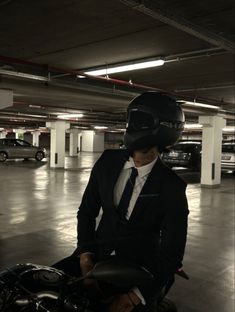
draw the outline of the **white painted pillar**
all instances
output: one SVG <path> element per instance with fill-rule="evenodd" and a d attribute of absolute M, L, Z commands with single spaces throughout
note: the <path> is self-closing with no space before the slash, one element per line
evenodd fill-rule
<path fill-rule="evenodd" d="M 22 129 L 13 129 L 13 131 L 15 134 L 15 138 L 18 139 L 22 139 L 23 141 L 24 137 L 23 136 L 26 131 Z"/>
<path fill-rule="evenodd" d="M 31 132 L 31 133 L 33 137 L 33 143 L 31 143 L 35 146 L 39 146 L 39 137 L 41 133 L 40 131 L 35 131 Z"/>
<path fill-rule="evenodd" d="M 57 121 L 55 122 L 47 122 L 46 124 L 47 128 L 50 128 L 50 167 L 53 168 L 64 168 L 65 152 L 65 131 L 70 127 L 69 124 L 64 121 Z"/>
<path fill-rule="evenodd" d="M 93 150 L 93 143 L 94 131 L 87 130 L 83 130 L 85 131 L 82 131 L 82 151 L 88 152 L 92 152 Z"/>
<path fill-rule="evenodd" d="M 86 131 L 82 131 L 82 151 L 91 152 L 103 152 L 104 150 L 104 133 L 92 131 L 93 130 L 84 130 Z"/>
<path fill-rule="evenodd" d="M 202 153 L 201 176 L 201 187 L 218 187 L 221 182 L 221 161 L 222 139 L 222 128 L 225 127 L 226 123 L 225 119 L 219 116 L 199 116 L 199 123 L 203 125 L 202 138 Z"/>
<path fill-rule="evenodd" d="M 7 132 L 8 131 L 3 131 L 5 130 L 1 131 L 0 132 L 0 138 L 2 138 L 2 139 L 6 138 Z"/>
<path fill-rule="evenodd" d="M 69 129 L 69 131 L 68 131 L 70 136 L 69 145 L 69 156 L 77 156 L 80 150 L 79 146 L 80 144 L 79 139 L 79 135 L 80 131 L 77 129 Z"/>

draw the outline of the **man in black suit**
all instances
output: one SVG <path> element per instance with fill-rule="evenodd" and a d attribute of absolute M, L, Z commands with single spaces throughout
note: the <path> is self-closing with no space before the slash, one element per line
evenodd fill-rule
<path fill-rule="evenodd" d="M 94 166 L 78 212 L 78 247 L 73 256 L 79 256 L 81 272 L 85 274 L 92 269 L 95 263 L 115 254 L 117 256 L 142 266 L 149 270 L 154 276 L 154 283 L 149 287 L 133 287 L 124 292 L 113 297 L 107 308 L 107 312 L 153 311 L 158 296 L 161 290 L 174 275 L 177 269 L 181 267 L 186 242 L 188 207 L 185 193 L 186 183 L 161 162 L 160 155 L 161 150 L 175 143 L 182 132 L 184 121 L 184 116 L 182 110 L 173 98 L 165 94 L 154 92 L 146 92 L 134 99 L 128 107 L 128 122 L 124 140 L 127 150 L 105 150 Z M 96 230 L 96 221 L 102 207 L 102 214 L 99 224 Z"/>

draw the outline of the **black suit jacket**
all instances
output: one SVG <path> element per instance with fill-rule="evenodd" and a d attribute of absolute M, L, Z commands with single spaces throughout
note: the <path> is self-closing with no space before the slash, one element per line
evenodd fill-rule
<path fill-rule="evenodd" d="M 106 150 L 101 156 L 94 166 L 78 212 L 78 253 L 89 252 L 93 252 L 96 256 L 98 260 L 104 260 L 114 249 L 116 255 L 139 264 L 145 267 L 153 273 L 156 278 L 155 286 L 160 289 L 166 282 L 169 277 L 181 266 L 186 242 L 188 209 L 186 195 L 185 196 L 186 183 L 180 178 L 170 169 L 163 164 L 159 157 L 147 179 L 137 200 L 133 211 L 128 222 L 122 223 L 118 216 L 117 209 L 113 203 L 113 195 L 114 187 L 121 171 L 128 157 L 126 150 Z M 96 218 L 99 214 L 101 206 L 103 213 L 97 229 L 96 228 Z"/>

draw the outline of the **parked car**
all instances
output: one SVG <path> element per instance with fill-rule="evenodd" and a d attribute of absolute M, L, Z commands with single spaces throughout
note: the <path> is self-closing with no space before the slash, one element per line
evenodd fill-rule
<path fill-rule="evenodd" d="M 6 139 L 0 139 L 0 162 L 4 162 L 8 159 L 22 158 L 26 159 L 30 158 L 34 158 L 38 161 L 40 161 L 44 158 L 46 157 L 46 149 L 41 147 L 37 147 L 23 140 L 17 139 L 10 139 L 4 138 Z"/>
<path fill-rule="evenodd" d="M 166 151 L 162 153 L 162 158 L 165 163 L 170 167 L 184 167 L 196 170 L 199 170 L 201 165 L 201 142 L 197 141 L 183 141 L 185 142 L 180 142 L 171 147 L 169 151 Z"/>
<path fill-rule="evenodd" d="M 235 173 L 235 142 L 224 142 L 222 145 L 222 151 L 221 164 L 221 168 L 226 170 L 230 170 L 234 172 L 232 173 Z"/>
<path fill-rule="evenodd" d="M 163 161 L 170 167 L 185 167 L 191 169 L 200 170 L 201 162 L 201 141 L 184 141 L 186 142 L 181 142 L 171 147 L 170 151 L 163 152 L 162 157 Z M 231 170 L 235 174 L 235 142 L 231 141 L 225 142 L 222 143 L 221 169 L 222 170 Z"/>

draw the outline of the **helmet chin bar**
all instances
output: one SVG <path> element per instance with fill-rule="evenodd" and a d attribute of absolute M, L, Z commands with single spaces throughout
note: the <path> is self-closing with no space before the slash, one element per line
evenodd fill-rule
<path fill-rule="evenodd" d="M 161 122 L 157 128 L 153 129 L 146 130 L 140 131 L 131 131 L 127 128 L 124 138 L 124 143 L 126 147 L 131 153 L 133 156 L 133 151 L 142 151 L 146 153 L 153 147 L 157 147 L 160 154 L 166 146 L 170 146 L 176 143 L 179 138 L 183 128 L 184 122 Z"/>

